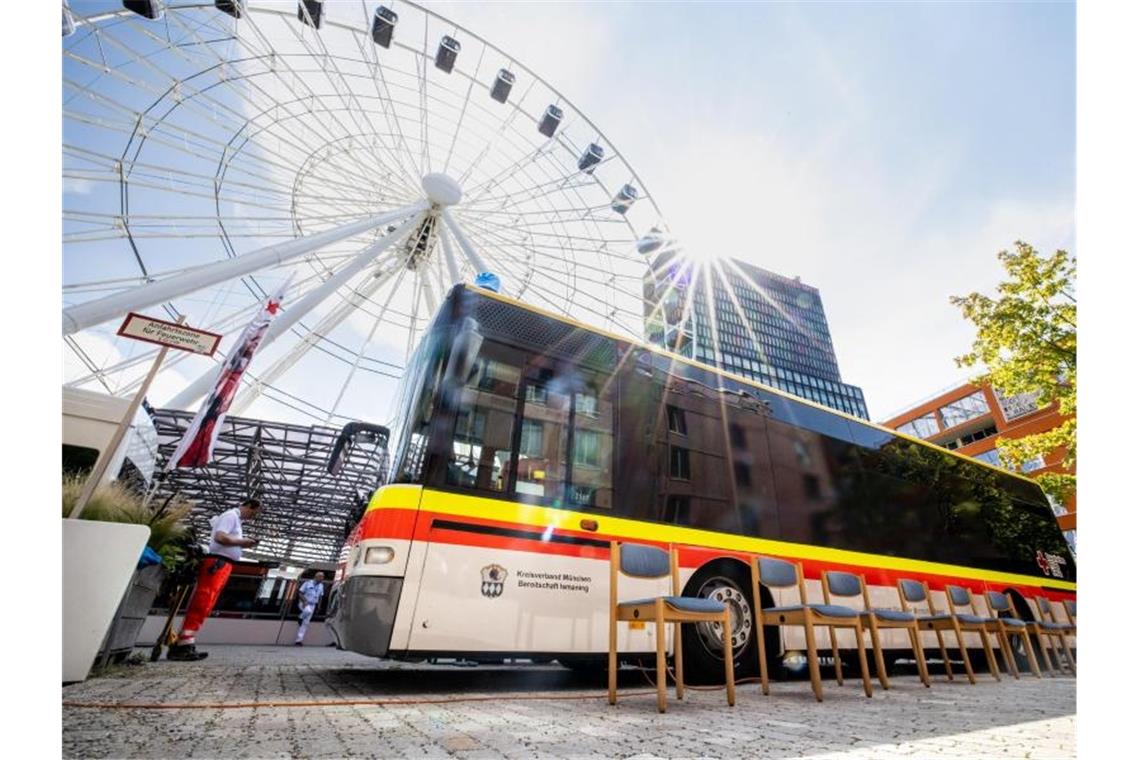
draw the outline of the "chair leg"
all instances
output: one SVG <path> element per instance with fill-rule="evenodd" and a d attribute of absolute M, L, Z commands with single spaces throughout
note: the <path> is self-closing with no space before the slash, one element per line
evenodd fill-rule
<path fill-rule="evenodd" d="M 683 657 L 682 632 L 682 625 L 679 621 L 674 624 L 674 641 L 675 681 L 676 696 L 678 700 L 683 700 L 684 694 Z"/>
<path fill-rule="evenodd" d="M 875 659 L 878 678 L 884 690 L 889 690 L 890 686 L 889 680 L 886 671 L 885 661 L 882 652 L 877 623 L 872 614 L 869 619 L 869 625 L 871 638 Z M 859 646 L 862 650 L 863 643 L 860 636 Z"/>
<path fill-rule="evenodd" d="M 804 611 L 804 628 L 806 640 L 806 646 L 808 653 L 808 660 L 809 672 L 812 684 L 812 689 L 818 702 L 823 702 L 822 689 L 814 631 L 813 625 L 811 619 L 810 611 Z"/>
<path fill-rule="evenodd" d="M 998 642 L 1007 673 L 1011 675 L 1016 679 L 1020 678 L 1019 673 L 1007 635 L 998 635 Z"/>
<path fill-rule="evenodd" d="M 724 646 L 726 697 L 729 706 L 735 706 L 735 683 L 732 639 L 729 634 L 731 630 L 731 612 L 726 608 L 724 615 L 724 629 L 725 635 L 723 636 Z"/>
<path fill-rule="evenodd" d="M 1031 669 L 1037 678 L 1042 678 L 1042 674 L 1037 661 L 1036 655 L 1032 646 L 1028 631 L 1023 628 L 1020 633 L 1025 643 L 1027 656 L 1030 663 Z"/>
<path fill-rule="evenodd" d="M 610 705 L 615 705 L 617 700 L 617 655 L 616 651 L 617 645 L 617 622 L 616 617 L 611 609 L 611 616 L 609 630 L 608 673 L 608 700 Z"/>
<path fill-rule="evenodd" d="M 834 626 L 828 626 L 828 630 L 833 658 L 835 677 L 837 684 L 841 686 L 843 685 L 842 665 L 837 644 L 837 638 Z"/>
<path fill-rule="evenodd" d="M 665 640 L 665 625 L 662 607 L 659 600 L 658 607 L 658 613 L 655 623 L 656 627 L 657 649 L 656 667 L 657 685 L 657 703 L 658 711 L 662 713 L 666 712 L 667 702 Z"/>
<path fill-rule="evenodd" d="M 1039 627 L 1036 631 L 1036 636 L 1044 661 L 1045 669 L 1051 677 L 1055 676 L 1056 672 L 1054 668 L 1054 658 L 1056 657 L 1057 670 L 1062 668 L 1060 658 L 1051 637 L 1045 635 Z"/>
<path fill-rule="evenodd" d="M 868 698 L 872 698 L 872 689 L 865 649 L 863 645 L 863 631 L 861 621 L 857 618 L 855 624 L 855 631 L 858 644 L 856 648 L 860 666 L 863 684 L 864 693 Z"/>
<path fill-rule="evenodd" d="M 954 677 L 952 667 L 944 642 L 941 630 L 935 629 L 936 636 L 944 665 L 947 675 L 948 680 L 953 681 Z"/>
<path fill-rule="evenodd" d="M 999 668 L 993 653 L 988 634 L 983 627 L 978 630 L 981 639 L 986 659 L 987 666 L 994 679 L 1000 682 L 1001 678 Z"/>
<path fill-rule="evenodd" d="M 763 615 L 762 611 L 758 609 L 756 614 L 759 666 L 761 677 L 761 687 L 763 695 L 769 695 L 769 685 L 767 664 Z"/>
<path fill-rule="evenodd" d="M 969 682 L 973 685 L 976 685 L 976 678 L 969 658 L 962 631 L 956 619 L 951 618 L 954 630 L 959 646 L 960 652 L 964 661 L 965 668 Z"/>
<path fill-rule="evenodd" d="M 919 670 L 920 677 L 925 687 L 929 688 L 931 684 L 930 675 L 928 670 L 924 651 L 921 645 L 921 636 L 916 623 L 906 629 L 911 640 L 916 659 L 916 663 Z"/>
<path fill-rule="evenodd" d="M 1059 636 L 1063 650 L 1068 661 L 1071 672 L 1075 675 L 1076 673 L 1076 666 L 1074 657 L 1067 641 L 1067 637 L 1062 634 Z"/>

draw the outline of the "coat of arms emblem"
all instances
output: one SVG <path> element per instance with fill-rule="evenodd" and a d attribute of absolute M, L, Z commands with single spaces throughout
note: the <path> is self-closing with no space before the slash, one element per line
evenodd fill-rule
<path fill-rule="evenodd" d="M 500 565 L 493 564 L 482 568 L 481 572 L 482 576 L 481 591 L 482 595 L 489 598 L 494 598 L 502 595 L 504 588 L 504 583 L 508 575 L 508 571 Z"/>

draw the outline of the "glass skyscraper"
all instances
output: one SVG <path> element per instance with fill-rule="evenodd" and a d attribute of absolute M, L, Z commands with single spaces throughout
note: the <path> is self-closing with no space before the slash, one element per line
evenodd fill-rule
<path fill-rule="evenodd" d="M 818 289 L 738 260 L 695 266 L 667 251 L 657 257 L 645 283 L 645 304 L 647 339 L 684 355 L 861 418 L 869 419 L 861 388 L 842 382 Z"/>

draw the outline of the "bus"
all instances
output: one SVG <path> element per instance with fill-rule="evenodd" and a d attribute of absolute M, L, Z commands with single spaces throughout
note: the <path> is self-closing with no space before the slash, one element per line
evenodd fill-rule
<path fill-rule="evenodd" d="M 571 668 L 603 667 L 608 645 L 609 552 L 611 540 L 678 546 L 683 594 L 718 599 L 731 608 L 733 650 L 739 674 L 756 669 L 756 626 L 747 563 L 753 554 L 801 562 L 813 601 L 822 601 L 821 573 L 825 568 L 864 574 L 875 607 L 898 609 L 897 579 L 927 580 L 937 598 L 947 583 L 1011 593 L 1020 615 L 1028 617 L 1036 595 L 1059 602 L 1076 597 L 1075 566 L 1043 491 L 1032 480 L 763 385 L 469 285 L 458 285 L 449 293 L 410 361 L 395 401 L 398 411 L 391 432 L 391 474 L 347 539 L 330 596 L 330 624 L 339 648 L 394 659 L 555 659 Z M 687 675 L 709 683 L 724 678 L 721 624 L 686 625 L 678 643 L 667 625 L 667 647 L 683 646 Z M 620 626 L 618 648 L 624 660 L 655 653 L 654 629 L 636 621 Z M 803 631 L 773 627 L 764 631 L 767 653 L 793 655 L 804 650 Z M 622 598 L 668 593 L 666 582 L 623 578 Z M 883 632 L 886 653 L 904 657 L 911 647 L 904 631 Z M 764 590 L 763 605 L 791 601 Z M 853 654 L 855 642 L 850 636 L 839 645 Z"/>

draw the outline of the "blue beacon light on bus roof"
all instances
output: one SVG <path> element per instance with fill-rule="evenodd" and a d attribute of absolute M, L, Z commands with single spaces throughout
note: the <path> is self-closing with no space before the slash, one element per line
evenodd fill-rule
<path fill-rule="evenodd" d="M 500 293 L 501 283 L 500 278 L 495 274 L 491 272 L 479 272 L 474 279 L 474 286 L 484 288 L 496 293 Z"/>

